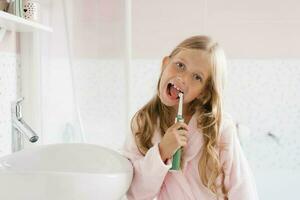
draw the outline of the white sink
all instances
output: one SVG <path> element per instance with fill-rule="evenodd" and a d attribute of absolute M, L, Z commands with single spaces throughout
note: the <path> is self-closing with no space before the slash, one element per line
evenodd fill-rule
<path fill-rule="evenodd" d="M 81 144 L 61 144 L 43 145 L 23 150 L 19 152 L 0 158 L 0 199 L 7 200 L 103 200 L 112 200 L 121 199 L 128 189 L 132 180 L 133 172 L 131 163 L 124 157 L 112 150 L 97 145 L 87 144 Z"/>

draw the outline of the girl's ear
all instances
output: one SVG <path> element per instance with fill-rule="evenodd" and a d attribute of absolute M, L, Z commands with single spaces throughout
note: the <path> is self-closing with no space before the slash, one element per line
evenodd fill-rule
<path fill-rule="evenodd" d="M 162 70 L 163 71 L 169 63 L 170 61 L 170 57 L 169 56 L 165 56 L 162 61 L 162 66 L 161 64 Z"/>

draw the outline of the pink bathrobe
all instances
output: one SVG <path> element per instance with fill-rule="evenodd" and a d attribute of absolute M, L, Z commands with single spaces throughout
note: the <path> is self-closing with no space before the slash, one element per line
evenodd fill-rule
<path fill-rule="evenodd" d="M 194 114 L 189 123 L 188 142 L 184 152 L 184 157 L 183 170 L 179 171 L 168 171 L 171 167 L 171 160 L 166 164 L 162 161 L 158 147 L 161 137 L 157 128 L 152 139 L 154 146 L 148 150 L 145 156 L 140 153 L 137 147 L 134 139 L 132 135 L 127 140 L 124 147 L 124 154 L 132 162 L 134 169 L 133 181 L 127 193 L 128 200 L 151 200 L 155 198 L 159 200 L 213 200 L 217 199 L 213 193 L 202 184 L 198 171 L 198 163 L 202 152 L 201 148 L 203 144 L 203 140 L 202 133 L 196 129 L 196 114 Z M 241 148 L 238 138 L 234 122 L 229 116 L 224 116 L 220 131 L 221 137 L 221 142 L 230 145 L 226 149 L 220 151 L 220 160 L 225 174 L 224 183 L 225 187 L 228 192 L 228 196 L 229 200 L 257 200 L 258 198 L 254 179 L 250 168 Z M 220 181 L 224 176 L 222 175 L 218 180 Z"/>

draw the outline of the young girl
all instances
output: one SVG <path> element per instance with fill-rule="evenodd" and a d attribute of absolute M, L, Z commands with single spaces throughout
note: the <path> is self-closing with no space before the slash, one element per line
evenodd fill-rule
<path fill-rule="evenodd" d="M 160 76 L 157 87 L 157 94 L 142 108 L 133 116 L 131 124 L 132 134 L 125 143 L 124 153 L 132 162 L 134 169 L 134 174 L 132 182 L 127 194 L 127 199 L 148 200 L 156 198 L 166 200 L 207 200 L 218 199 L 241 200 L 258 200 L 255 183 L 251 172 L 238 140 L 234 122 L 229 116 L 223 114 L 222 101 L 222 94 L 226 70 L 226 62 L 224 53 L 220 46 L 210 38 L 206 36 L 194 36 L 185 40 L 174 49 L 169 56 L 164 57 Z M 172 165 L 172 156 L 182 146 L 181 170 L 175 171 L 170 169 Z M 183 112 L 184 122 L 174 123 L 179 103 L 178 96 L 179 92 L 183 93 Z"/>

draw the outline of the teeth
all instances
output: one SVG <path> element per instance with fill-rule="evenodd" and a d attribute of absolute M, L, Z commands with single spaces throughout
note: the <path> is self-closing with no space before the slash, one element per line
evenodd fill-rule
<path fill-rule="evenodd" d="M 177 89 L 179 92 L 183 93 L 175 84 L 171 83 L 173 87 Z"/>

